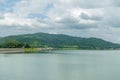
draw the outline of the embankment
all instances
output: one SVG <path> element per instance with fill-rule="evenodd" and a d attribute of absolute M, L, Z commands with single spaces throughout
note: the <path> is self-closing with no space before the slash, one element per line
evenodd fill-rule
<path fill-rule="evenodd" d="M 20 53 L 24 52 L 24 48 L 0 48 L 0 54 L 11 53 Z"/>
<path fill-rule="evenodd" d="M 0 54 L 15 53 L 26 53 L 37 52 L 41 51 L 52 50 L 52 48 L 0 48 Z"/>

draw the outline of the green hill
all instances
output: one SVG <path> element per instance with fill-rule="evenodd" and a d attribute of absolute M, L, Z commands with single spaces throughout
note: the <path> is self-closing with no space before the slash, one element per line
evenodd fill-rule
<path fill-rule="evenodd" d="M 74 37 L 66 35 L 60 34 L 55 34 L 39 33 L 34 33 L 36 34 L 31 34 L 15 35 L 6 37 L 0 38 L 0 43 L 2 48 L 3 42 L 4 44 L 6 40 L 10 40 L 8 41 L 13 40 L 19 42 L 19 43 L 28 44 L 32 47 L 46 47 L 61 48 L 69 48 L 84 49 L 116 49 L 120 48 L 120 45 L 119 44 L 115 44 L 111 42 L 106 41 L 98 38 L 88 38 Z"/>

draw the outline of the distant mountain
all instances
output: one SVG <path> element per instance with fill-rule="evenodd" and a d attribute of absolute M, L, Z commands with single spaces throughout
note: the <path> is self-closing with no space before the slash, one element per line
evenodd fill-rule
<path fill-rule="evenodd" d="M 117 44 L 110 42 L 97 38 L 86 38 L 76 37 L 60 34 L 55 34 L 39 33 L 34 33 L 36 34 L 31 34 L 15 35 L 6 37 L 0 38 L 0 44 L 4 43 L 5 40 L 14 40 L 18 41 L 22 43 L 28 44 L 32 47 L 46 47 L 61 48 L 69 48 L 84 49 L 116 49 L 120 48 L 120 44 Z"/>

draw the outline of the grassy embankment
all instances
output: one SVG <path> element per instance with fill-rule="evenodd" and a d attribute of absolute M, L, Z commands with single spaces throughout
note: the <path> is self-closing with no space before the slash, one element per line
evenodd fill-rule
<path fill-rule="evenodd" d="M 43 51 L 52 50 L 54 48 L 24 48 L 24 52 L 27 53 L 39 52 Z"/>

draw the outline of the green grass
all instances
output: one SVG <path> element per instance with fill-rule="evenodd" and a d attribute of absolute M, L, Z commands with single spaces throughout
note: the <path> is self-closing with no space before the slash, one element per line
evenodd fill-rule
<path fill-rule="evenodd" d="M 37 48 L 24 48 L 24 52 L 27 53 L 37 52 L 38 51 Z"/>

